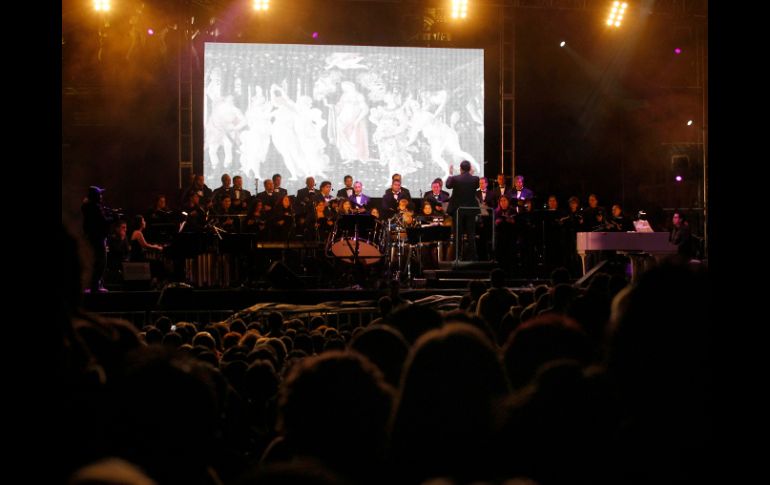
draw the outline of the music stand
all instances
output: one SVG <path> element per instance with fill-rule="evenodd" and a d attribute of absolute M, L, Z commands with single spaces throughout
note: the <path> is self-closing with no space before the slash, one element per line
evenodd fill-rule
<path fill-rule="evenodd" d="M 422 253 L 421 249 L 424 243 L 441 242 L 450 241 L 452 229 L 450 226 L 436 225 L 426 225 L 426 226 L 406 228 L 407 234 L 407 242 L 411 245 L 416 245 L 418 248 L 418 264 L 420 275 L 422 272 Z"/>

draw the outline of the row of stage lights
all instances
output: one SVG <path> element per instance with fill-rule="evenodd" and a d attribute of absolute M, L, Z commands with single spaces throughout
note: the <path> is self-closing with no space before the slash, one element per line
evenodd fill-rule
<path fill-rule="evenodd" d="M 616 28 L 620 27 L 625 11 L 629 5 L 625 2 L 614 1 L 611 7 L 611 10 L 606 22 L 607 26 Z M 467 18 L 468 12 L 468 0 L 451 0 L 451 17 L 454 19 L 463 19 Z M 94 10 L 98 12 L 109 12 L 111 9 L 111 0 L 93 0 Z M 261 12 L 269 10 L 270 0 L 253 0 L 253 11 Z"/>

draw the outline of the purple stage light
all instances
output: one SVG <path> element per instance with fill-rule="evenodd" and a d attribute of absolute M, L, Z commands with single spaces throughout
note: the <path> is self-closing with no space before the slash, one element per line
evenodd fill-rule
<path fill-rule="evenodd" d="M 313 32 L 312 34 L 312 38 L 315 39 L 317 39 L 319 37 L 319 33 L 317 32 Z"/>
<path fill-rule="evenodd" d="M 678 47 L 674 49 L 675 54 L 680 55 L 682 51 L 680 47 L 679 49 Z"/>
<path fill-rule="evenodd" d="M 680 175 L 676 175 L 678 176 L 675 176 L 675 181 L 677 182 L 681 182 L 683 179 L 684 178 Z"/>

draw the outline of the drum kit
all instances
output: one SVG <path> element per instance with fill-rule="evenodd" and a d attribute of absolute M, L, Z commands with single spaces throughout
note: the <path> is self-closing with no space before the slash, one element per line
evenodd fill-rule
<path fill-rule="evenodd" d="M 376 265 L 384 265 L 393 280 L 400 280 L 404 275 L 409 281 L 413 277 L 412 270 L 413 265 L 417 265 L 418 270 L 422 270 L 424 254 L 431 260 L 427 263 L 442 261 L 446 256 L 451 236 L 451 227 L 441 224 L 417 224 L 400 214 L 381 222 L 369 213 L 342 215 L 337 219 L 326 243 L 326 255 L 352 267 L 372 268 Z M 430 251 L 436 252 L 434 256 Z"/>

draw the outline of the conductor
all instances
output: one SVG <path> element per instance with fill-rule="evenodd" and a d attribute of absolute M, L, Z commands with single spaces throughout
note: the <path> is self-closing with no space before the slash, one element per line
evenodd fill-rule
<path fill-rule="evenodd" d="M 456 247 L 460 248 L 463 235 L 467 235 L 469 245 L 467 254 L 463 251 L 464 260 L 476 260 L 475 221 L 478 211 L 465 209 L 458 212 L 459 207 L 479 207 L 475 194 L 479 186 L 479 177 L 470 174 L 471 166 L 469 161 L 463 160 L 460 165 L 461 174 L 454 177 L 452 164 L 449 169 L 450 176 L 446 179 L 446 187 L 454 190 L 449 200 L 448 211 L 456 223 L 460 241 L 456 241 Z"/>

